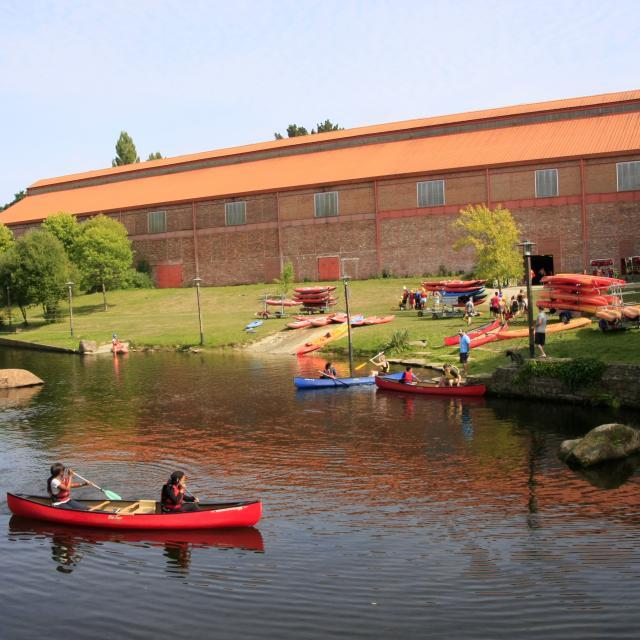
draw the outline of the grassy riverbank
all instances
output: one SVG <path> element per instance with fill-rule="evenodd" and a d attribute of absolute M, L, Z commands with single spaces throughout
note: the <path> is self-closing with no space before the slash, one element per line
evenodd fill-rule
<path fill-rule="evenodd" d="M 2 337 L 36 343 L 77 349 L 79 339 L 96 340 L 99 344 L 108 342 L 114 332 L 137 348 L 179 349 L 200 344 L 195 289 L 132 290 L 108 293 L 109 310 L 102 310 L 102 295 L 96 294 L 75 297 L 73 303 L 74 338 L 69 335 L 69 319 L 65 304 L 62 321 L 47 325 L 36 308 L 30 310 L 28 327 L 20 325 L 17 333 L 1 332 Z M 420 279 L 405 279 L 356 280 L 350 284 L 352 313 L 385 315 L 395 312 L 396 320 L 390 324 L 353 329 L 354 351 L 359 358 L 376 353 L 387 344 L 393 332 L 407 330 L 411 348 L 401 354 L 435 362 L 454 361 L 458 350 L 443 346 L 443 338 L 454 333 L 463 325 L 460 319 L 433 320 L 429 317 L 420 318 L 415 311 L 396 311 L 403 285 L 415 286 Z M 275 292 L 275 287 L 263 284 L 226 287 L 209 287 L 200 289 L 205 347 L 210 348 L 241 346 L 282 330 L 286 319 L 269 319 L 252 335 L 242 330 L 261 308 L 259 296 Z M 594 356 L 609 362 L 636 362 L 640 360 L 640 332 L 635 330 L 613 335 L 603 335 L 593 322 L 592 327 L 548 336 L 547 354 L 560 357 Z M 527 339 L 495 342 L 472 350 L 471 367 L 474 372 L 490 370 L 506 362 L 505 349 L 517 349 L 527 353 Z M 488 318 L 486 304 L 480 307 L 482 315 L 474 320 L 473 327 L 486 322 Z M 346 353 L 347 347 L 344 340 L 333 344 L 332 349 L 338 353 Z M 523 328 L 526 322 L 524 318 L 509 323 L 511 328 Z M 343 308 L 342 283 L 338 283 L 339 305 L 334 309 Z M 14 325 L 20 320 L 14 310 Z"/>

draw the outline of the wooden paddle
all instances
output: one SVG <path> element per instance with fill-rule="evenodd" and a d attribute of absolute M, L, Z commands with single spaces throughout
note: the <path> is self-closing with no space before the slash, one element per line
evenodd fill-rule
<path fill-rule="evenodd" d="M 96 484 L 90 481 L 83 477 L 79 474 L 73 470 L 72 474 L 85 482 L 101 491 L 105 496 L 111 500 L 122 500 L 121 496 L 113 491 L 107 490 L 100 487 Z"/>
<path fill-rule="evenodd" d="M 365 366 L 368 362 L 373 362 L 373 360 L 383 354 L 384 354 L 384 351 L 382 351 L 372 358 L 371 358 L 367 361 L 357 366 L 356 366 L 354 370 L 359 370 Z"/>
<path fill-rule="evenodd" d="M 346 383 L 334 376 L 326 373 L 326 372 L 317 370 L 320 374 L 321 372 L 322 377 L 325 377 L 333 380 L 340 383 L 345 386 L 350 386 L 346 384 Z"/>

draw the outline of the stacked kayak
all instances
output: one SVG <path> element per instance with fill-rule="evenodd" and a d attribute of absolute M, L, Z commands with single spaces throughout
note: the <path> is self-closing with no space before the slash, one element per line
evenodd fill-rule
<path fill-rule="evenodd" d="M 270 299 L 269 298 L 265 300 L 265 304 L 269 306 L 289 307 L 298 306 L 302 303 L 301 302 L 289 299 L 276 299 L 278 298 Z"/>
<path fill-rule="evenodd" d="M 589 318 L 575 318 L 566 323 L 560 322 L 547 325 L 546 330 L 546 334 L 556 333 L 588 326 L 591 321 Z M 509 339 L 524 338 L 529 336 L 529 328 L 522 328 L 524 329 L 512 330 L 506 330 L 498 332 L 497 337 L 499 339 Z"/>
<path fill-rule="evenodd" d="M 305 308 L 310 309 L 320 309 L 335 305 L 338 299 L 332 295 L 336 288 L 335 286 L 318 286 L 314 287 L 300 287 L 294 289 L 294 300 Z"/>
<path fill-rule="evenodd" d="M 350 386 L 363 385 L 374 385 L 376 376 L 365 376 L 367 377 L 339 378 L 332 378 L 328 377 L 318 378 L 312 378 L 294 377 L 294 385 L 299 389 L 341 388 L 346 388 Z M 400 380 L 403 375 L 403 371 L 398 373 L 385 375 L 385 379 Z"/>
<path fill-rule="evenodd" d="M 541 279 L 544 286 L 542 294 L 536 303 L 539 308 L 572 311 L 590 314 L 594 314 L 610 306 L 615 306 L 621 303 L 620 297 L 610 292 L 611 288 L 618 288 L 626 282 L 619 279 L 606 277 L 580 274 L 560 274 L 552 276 L 546 276 Z"/>
<path fill-rule="evenodd" d="M 422 286 L 426 290 L 434 293 L 438 293 L 445 303 L 460 307 L 464 306 L 468 300 L 472 300 L 474 305 L 478 305 L 485 301 L 487 295 L 485 292 L 485 286 L 486 280 L 445 280 L 443 281 L 431 281 L 423 282 Z"/>

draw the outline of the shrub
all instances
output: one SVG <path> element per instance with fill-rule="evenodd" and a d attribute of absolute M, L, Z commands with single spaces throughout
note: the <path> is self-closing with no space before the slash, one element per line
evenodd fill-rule
<path fill-rule="evenodd" d="M 527 360 L 519 370 L 515 380 L 519 383 L 525 383 L 532 377 L 549 377 L 558 379 L 565 383 L 572 392 L 579 387 L 593 384 L 601 380 L 606 364 L 595 358 L 584 357 L 568 361 L 553 362 L 555 361 Z"/>

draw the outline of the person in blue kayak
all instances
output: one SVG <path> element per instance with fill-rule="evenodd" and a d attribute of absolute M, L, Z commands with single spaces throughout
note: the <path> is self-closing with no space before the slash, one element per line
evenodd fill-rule
<path fill-rule="evenodd" d="M 162 513 L 182 513 L 198 511 L 198 499 L 189 493 L 186 486 L 187 476 L 181 471 L 174 471 L 171 475 L 167 483 L 163 485 L 161 493 L 161 509 Z"/>
<path fill-rule="evenodd" d="M 400 381 L 405 384 L 414 384 L 417 382 L 421 382 L 419 378 L 414 374 L 411 366 L 407 365 Z"/>
<path fill-rule="evenodd" d="M 52 501 L 52 505 L 56 507 L 70 509 L 78 509 L 85 510 L 84 506 L 76 501 L 71 499 L 71 489 L 88 486 L 88 482 L 78 483 L 72 482 L 73 470 L 66 468 L 62 463 L 56 462 L 50 468 L 50 476 L 47 481 L 47 492 Z"/>
<path fill-rule="evenodd" d="M 324 369 L 321 373 L 321 378 L 329 377 L 330 378 L 336 378 L 337 376 L 337 372 L 335 368 L 334 366 L 333 368 L 332 362 L 327 362 L 325 365 Z"/>

